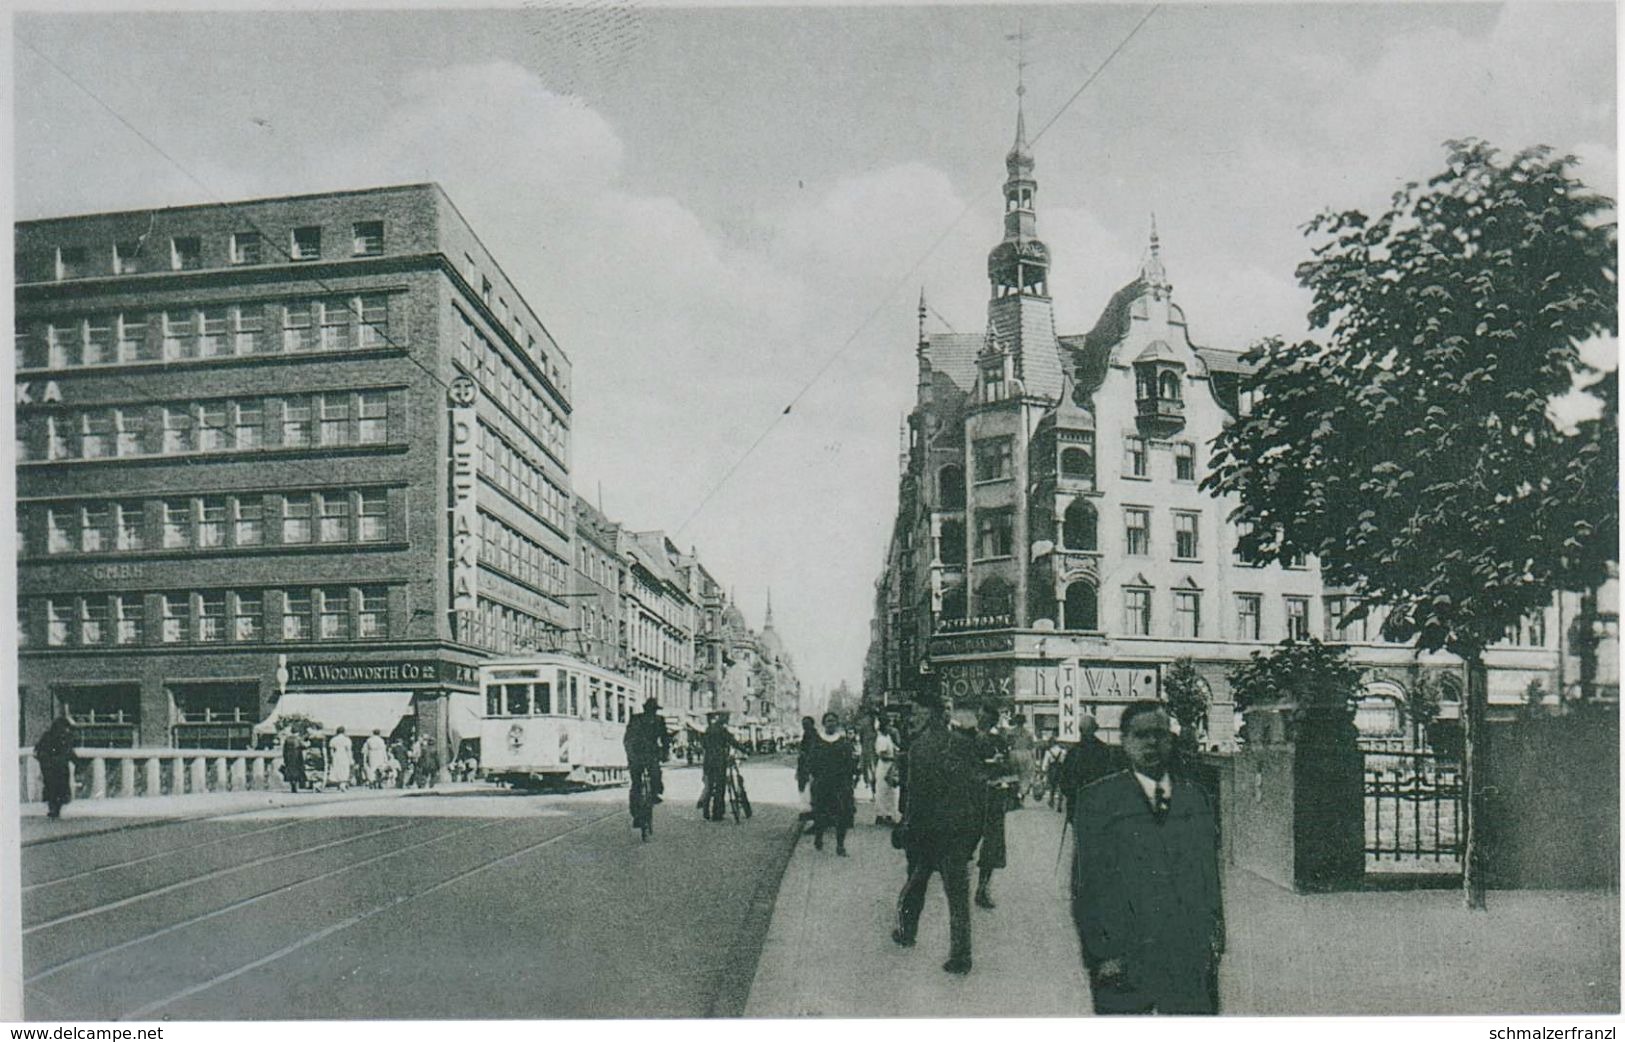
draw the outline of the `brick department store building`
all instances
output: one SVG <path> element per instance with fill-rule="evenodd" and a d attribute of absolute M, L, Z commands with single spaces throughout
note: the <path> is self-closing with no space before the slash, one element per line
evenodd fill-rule
<path fill-rule="evenodd" d="M 296 711 L 356 731 L 421 732 L 449 752 L 477 732 L 477 664 L 490 654 L 543 645 L 569 624 L 571 363 L 439 186 L 421 185 L 19 222 L 17 226 L 16 414 L 21 736 L 30 745 L 58 712 L 69 714 L 85 746 L 243 748 L 259 723 Z"/>
<path fill-rule="evenodd" d="M 864 695 L 870 704 L 900 703 L 931 687 L 954 700 L 1013 707 L 1043 733 L 1067 736 L 1078 711 L 1091 711 L 1111 738 L 1123 704 L 1160 695 L 1166 666 L 1189 657 L 1209 688 L 1208 743 L 1225 747 L 1235 735 L 1226 670 L 1289 637 L 1343 644 L 1365 677 L 1357 722 L 1367 738 L 1405 744 L 1408 698 L 1423 675 L 1436 674 L 1445 690 L 1444 720 L 1458 716 L 1462 677 L 1457 659 L 1382 640 L 1380 617 L 1349 623 L 1353 591 L 1327 587 L 1313 558 L 1264 567 L 1240 558 L 1230 504 L 1200 490 L 1210 445 L 1226 423 L 1245 409 L 1242 354 L 1200 344 L 1173 294 L 1154 225 L 1139 273 L 1113 294 L 1092 330 L 1074 336 L 1056 331 L 1050 253 L 1037 231 L 1035 164 L 1019 113 L 1015 142 L 1006 159 L 1003 238 L 990 251 L 986 334 L 928 333 L 923 296 L 919 311 L 917 398 L 904 435 L 897 514 L 875 595 Z M 1517 713 L 1536 684 L 1549 704 L 1579 696 L 1584 668 L 1570 638 L 1583 625 L 1581 597 L 1565 593 L 1488 652 L 1491 714 Z"/>

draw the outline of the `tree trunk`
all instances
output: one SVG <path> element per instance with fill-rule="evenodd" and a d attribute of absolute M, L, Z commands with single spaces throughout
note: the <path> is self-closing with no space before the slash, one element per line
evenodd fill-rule
<path fill-rule="evenodd" d="M 1464 748 L 1463 755 L 1463 808 L 1466 831 L 1463 855 L 1463 884 L 1466 907 L 1472 910 L 1487 909 L 1483 859 L 1485 812 L 1485 766 L 1487 762 L 1487 671 L 1481 650 L 1466 655 L 1467 687 L 1463 711 Z"/>

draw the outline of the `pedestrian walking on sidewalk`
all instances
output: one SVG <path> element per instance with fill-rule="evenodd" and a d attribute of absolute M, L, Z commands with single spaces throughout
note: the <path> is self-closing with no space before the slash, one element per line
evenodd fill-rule
<path fill-rule="evenodd" d="M 1160 703 L 1145 700 L 1126 707 L 1121 720 L 1122 742 L 1131 768 L 1111 774 L 1082 789 L 1076 808 L 1072 905 L 1097 1014 L 1216 1014 L 1217 963 L 1224 944 L 1216 822 L 1205 793 L 1198 785 L 1169 775 L 1172 741 L 1168 713 Z"/>
<path fill-rule="evenodd" d="M 869 788 L 872 797 L 875 793 L 877 785 L 876 769 L 877 761 L 876 741 L 878 733 L 876 716 L 873 710 L 865 710 L 859 720 L 859 742 L 861 758 L 861 779 Z"/>
<path fill-rule="evenodd" d="M 876 756 L 875 821 L 876 825 L 895 825 L 898 817 L 898 787 L 899 775 L 898 748 L 893 725 L 889 721 L 882 723 L 876 736 L 875 745 Z"/>
<path fill-rule="evenodd" d="M 801 820 L 808 823 L 806 831 L 812 831 L 811 823 L 813 816 L 810 786 L 810 775 L 807 770 L 807 762 L 817 735 L 817 723 L 812 716 L 802 717 L 802 734 L 798 751 L 796 774 Z"/>
<path fill-rule="evenodd" d="M 1058 769 L 1058 783 L 1061 790 L 1068 822 L 1076 828 L 1075 815 L 1076 803 L 1081 790 L 1099 779 L 1128 767 L 1122 748 L 1108 745 L 1097 737 L 1098 725 L 1092 714 L 1084 713 L 1079 718 L 1080 741 L 1068 750 Z"/>
<path fill-rule="evenodd" d="M 379 729 L 373 729 L 372 733 L 365 742 L 363 748 L 363 760 L 366 783 L 372 788 L 381 788 L 389 758 L 388 746 Z"/>
<path fill-rule="evenodd" d="M 343 726 L 339 726 L 329 744 L 328 783 L 336 785 L 342 791 L 348 790 L 351 781 L 354 765 L 354 754 L 352 740 Z"/>
<path fill-rule="evenodd" d="M 961 974 L 971 970 L 971 942 L 969 862 L 981 837 L 987 790 L 974 735 L 975 715 L 968 710 L 955 711 L 953 727 L 945 716 L 942 705 L 933 694 L 921 694 L 914 699 L 928 719 L 924 729 L 912 739 L 908 749 L 905 780 L 908 796 L 900 838 L 907 858 L 907 878 L 898 899 L 894 942 L 905 947 L 913 946 L 931 875 L 940 874 L 948 903 L 950 926 L 950 955 L 943 967 L 946 972 Z"/>
<path fill-rule="evenodd" d="M 74 759 L 75 736 L 66 715 L 61 715 L 54 720 L 35 745 L 34 754 L 42 775 L 43 793 L 49 819 L 60 819 L 62 807 L 71 801 L 71 765 Z"/>
<path fill-rule="evenodd" d="M 1012 793 L 1015 803 L 1018 807 L 1024 805 L 1025 799 L 1035 787 L 1036 741 L 1027 728 L 1025 716 L 1018 714 L 1011 720 L 1011 729 L 1008 739 L 1011 765 L 1016 778 Z"/>
<path fill-rule="evenodd" d="M 824 831 L 832 827 L 835 831 L 837 856 L 847 856 L 845 838 L 853 823 L 855 812 L 854 788 L 859 769 L 859 756 L 855 741 L 842 729 L 838 715 L 828 711 L 822 718 L 820 731 L 815 734 L 806 763 L 812 800 L 814 848 L 822 851 Z"/>
<path fill-rule="evenodd" d="M 978 881 L 975 897 L 976 906 L 989 910 L 996 907 L 991 895 L 991 883 L 994 871 L 1007 866 L 1005 817 L 1010 801 L 1010 793 L 1015 781 L 1007 739 L 999 731 L 999 709 L 985 704 L 978 713 L 977 751 L 988 789 L 984 810 L 978 860 Z"/>
<path fill-rule="evenodd" d="M 307 784 L 304 757 L 304 741 L 298 733 L 290 731 L 282 745 L 282 771 L 284 778 L 290 786 L 291 791 L 298 792 Z"/>

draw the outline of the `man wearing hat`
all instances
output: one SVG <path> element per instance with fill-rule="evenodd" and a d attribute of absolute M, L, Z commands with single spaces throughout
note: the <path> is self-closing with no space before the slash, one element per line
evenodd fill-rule
<path fill-rule="evenodd" d="M 656 698 L 648 697 L 643 704 L 643 711 L 632 716 L 628 721 L 623 737 L 623 745 L 631 778 L 630 806 L 634 819 L 634 828 L 643 825 L 637 818 L 639 805 L 644 793 L 645 776 L 653 794 L 652 803 L 658 803 L 663 789 L 660 765 L 668 754 L 671 740 Z"/>
<path fill-rule="evenodd" d="M 713 711 L 708 714 L 708 727 L 701 739 L 703 758 L 702 770 L 704 786 L 700 800 L 702 815 L 706 820 L 720 821 L 724 819 L 727 769 L 733 749 L 740 746 L 727 727 L 727 712 Z"/>

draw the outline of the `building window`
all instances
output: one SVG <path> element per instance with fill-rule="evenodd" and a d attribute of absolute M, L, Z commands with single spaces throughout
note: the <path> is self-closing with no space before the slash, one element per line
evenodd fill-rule
<path fill-rule="evenodd" d="M 1249 522 L 1237 522 L 1234 527 L 1237 540 L 1235 551 L 1235 557 L 1238 564 L 1249 567 L 1260 567 L 1260 562 L 1256 554 L 1246 552 L 1243 548 L 1242 539 L 1252 533 L 1253 525 Z"/>
<path fill-rule="evenodd" d="M 234 320 L 234 349 L 236 354 L 242 356 L 258 354 L 267 350 L 264 335 L 264 308 L 259 305 L 238 305 L 232 309 Z"/>
<path fill-rule="evenodd" d="M 144 522 L 144 506 L 139 500 L 115 504 L 115 510 L 117 517 L 117 549 L 122 550 L 140 550 L 144 548 L 143 526 Z"/>
<path fill-rule="evenodd" d="M 190 595 L 186 593 L 166 593 L 161 595 L 162 609 L 162 619 L 161 640 L 165 643 L 179 643 L 184 640 L 189 630 L 190 612 Z"/>
<path fill-rule="evenodd" d="M 353 254 L 357 256 L 377 256 L 383 254 L 383 244 L 384 226 L 381 220 L 355 222 L 352 227 Z"/>
<path fill-rule="evenodd" d="M 362 491 L 359 496 L 357 539 L 364 542 L 382 541 L 387 538 L 388 519 L 387 514 L 387 494 L 383 491 Z"/>
<path fill-rule="evenodd" d="M 286 544 L 298 544 L 312 542 L 312 519 L 313 503 L 312 496 L 307 493 L 284 496 L 283 504 L 282 542 Z"/>
<path fill-rule="evenodd" d="M 262 500 L 244 497 L 235 497 L 233 501 L 234 511 L 234 544 L 238 546 L 260 545 L 263 541 L 263 524 L 264 508 Z"/>
<path fill-rule="evenodd" d="M 140 243 L 136 241 L 124 241 L 115 243 L 113 253 L 113 274 L 120 275 L 137 273 L 139 269 L 137 259 L 140 252 Z"/>
<path fill-rule="evenodd" d="M 46 601 L 47 627 L 47 645 L 52 646 L 65 646 L 69 643 L 73 606 L 72 601 L 52 599 Z"/>
<path fill-rule="evenodd" d="M 113 418 L 111 413 L 96 411 L 83 413 L 80 418 L 81 432 L 81 458 L 88 459 L 106 458 L 111 455 L 114 447 L 113 434 Z"/>
<path fill-rule="evenodd" d="M 83 507 L 83 524 L 81 530 L 81 550 L 85 552 L 99 552 L 111 549 L 113 536 L 111 510 L 108 504 L 98 503 Z"/>
<path fill-rule="evenodd" d="M 110 316 L 93 316 L 85 323 L 82 361 L 83 365 L 98 365 L 112 362 L 115 358 L 114 331 L 113 327 L 114 319 Z"/>
<path fill-rule="evenodd" d="M 283 407 L 282 444 L 287 447 L 304 447 L 312 444 L 312 405 L 309 397 L 284 398 Z"/>
<path fill-rule="evenodd" d="M 1145 636 L 1151 633 L 1151 602 L 1152 592 L 1149 588 L 1127 587 L 1124 590 L 1124 629 L 1126 634 L 1132 636 Z"/>
<path fill-rule="evenodd" d="M 199 313 L 198 356 L 204 358 L 220 357 L 229 354 L 230 311 L 225 308 L 205 309 Z"/>
<path fill-rule="evenodd" d="M 994 438 L 978 439 L 974 445 L 975 480 L 979 482 L 1003 479 L 1010 477 L 1012 464 L 1013 438 L 1007 436 Z"/>
<path fill-rule="evenodd" d="M 51 554 L 72 552 L 75 542 L 75 535 L 73 528 L 77 521 L 71 508 L 48 508 L 46 512 L 47 522 L 47 553 Z"/>
<path fill-rule="evenodd" d="M 109 634 L 109 611 L 107 602 L 99 598 L 87 598 L 80 601 L 80 628 L 79 641 L 81 645 L 93 646 L 102 644 L 107 641 Z"/>
<path fill-rule="evenodd" d="M 57 280 L 80 278 L 88 276 L 88 250 L 81 245 L 71 247 L 59 247 L 57 251 L 56 276 Z"/>
<path fill-rule="evenodd" d="M 136 410 L 120 409 L 115 411 L 114 416 L 116 431 L 115 454 L 120 457 L 134 457 L 143 455 L 144 417 Z"/>
<path fill-rule="evenodd" d="M 1064 515 L 1062 533 L 1062 543 L 1067 550 L 1093 551 L 1097 550 L 1097 511 L 1087 499 L 1077 498 L 1067 508 Z"/>
<path fill-rule="evenodd" d="M 202 268 L 202 259 L 201 240 L 196 237 L 177 237 L 171 239 L 171 265 L 173 270 L 195 270 Z"/>
<path fill-rule="evenodd" d="M 358 637 L 366 639 L 385 638 L 388 634 L 388 622 L 387 589 L 383 587 L 364 587 L 360 589 L 361 607 L 358 619 Z"/>
<path fill-rule="evenodd" d="M 977 559 L 983 559 L 1012 556 L 1013 551 L 1013 511 L 1007 508 L 977 511 Z"/>
<path fill-rule="evenodd" d="M 1146 477 L 1148 472 L 1147 444 L 1143 437 L 1135 436 L 1130 436 L 1125 439 L 1124 472 L 1125 476 L 1138 477 Z"/>
<path fill-rule="evenodd" d="M 312 598 L 309 590 L 290 590 L 285 593 L 282 635 L 285 640 L 309 640 L 312 635 Z"/>
<path fill-rule="evenodd" d="M 320 589 L 320 624 L 319 635 L 321 639 L 347 640 L 351 637 L 349 591 L 343 588 Z"/>
<path fill-rule="evenodd" d="M 1286 635 L 1288 639 L 1300 641 L 1309 639 L 1309 598 L 1301 596 L 1285 596 L 1286 622 Z"/>
<path fill-rule="evenodd" d="M 1174 596 L 1174 620 L 1176 637 L 1197 638 L 1201 636 L 1200 593 L 1193 591 L 1175 591 Z"/>
<path fill-rule="evenodd" d="M 384 444 L 387 438 L 388 395 L 382 391 L 365 391 L 359 393 L 357 397 L 358 422 L 357 427 L 357 443 L 364 445 Z"/>
<path fill-rule="evenodd" d="M 238 591 L 234 597 L 234 611 L 232 631 L 232 639 L 239 642 L 263 640 L 263 597 L 258 591 Z"/>
<path fill-rule="evenodd" d="M 348 494 L 344 493 L 321 494 L 320 541 L 325 543 L 334 542 L 349 542 L 351 538 L 350 527 L 351 506 Z"/>
<path fill-rule="evenodd" d="M 198 501 L 198 513 L 197 546 L 202 547 L 220 547 L 225 545 L 227 520 L 227 500 L 223 497 L 205 497 Z"/>
<path fill-rule="evenodd" d="M 1064 479 L 1075 481 L 1092 481 L 1095 475 L 1094 460 L 1092 444 L 1067 444 L 1061 451 L 1059 461 L 1060 476 Z"/>
<path fill-rule="evenodd" d="M 118 361 L 125 362 L 149 360 L 151 356 L 146 343 L 147 327 L 144 317 L 121 314 L 119 318 L 118 337 Z"/>
<path fill-rule="evenodd" d="M 359 346 L 363 348 L 375 348 L 384 346 L 388 339 L 388 317 L 387 298 L 379 294 L 359 297 L 359 307 L 361 323 L 358 330 Z"/>
<path fill-rule="evenodd" d="M 139 595 L 115 595 L 112 600 L 115 630 L 115 643 L 121 645 L 135 645 L 143 642 L 143 623 L 144 609 L 143 598 Z"/>
<path fill-rule="evenodd" d="M 1325 640 L 1334 642 L 1361 641 L 1366 640 L 1366 618 L 1351 622 L 1345 620 L 1355 606 L 1354 599 L 1343 595 L 1328 595 L 1323 598 Z"/>
<path fill-rule="evenodd" d="M 225 593 L 207 592 L 200 595 L 198 602 L 197 637 L 198 642 L 221 642 L 225 640 L 226 626 L 226 597 Z"/>
<path fill-rule="evenodd" d="M 162 544 L 164 548 L 183 548 L 191 545 L 191 501 L 187 499 L 165 500 L 163 506 L 163 537 Z"/>
<path fill-rule="evenodd" d="M 189 359 L 196 356 L 196 345 L 194 337 L 194 314 L 189 311 L 170 312 L 166 310 L 163 314 L 163 345 L 164 359 L 170 361 Z"/>
<path fill-rule="evenodd" d="M 350 443 L 350 395 L 341 393 L 320 395 L 320 445 L 325 446 L 343 446 Z"/>
<path fill-rule="evenodd" d="M 305 226 L 296 228 L 292 231 L 291 242 L 290 259 L 296 261 L 306 261 L 321 258 L 321 226 Z"/>
<path fill-rule="evenodd" d="M 1193 560 L 1199 558 L 1199 543 L 1198 536 L 1199 514 L 1192 512 L 1176 511 L 1174 515 L 1175 537 L 1175 559 Z"/>
<path fill-rule="evenodd" d="M 212 452 L 225 450 L 228 446 L 228 438 L 234 433 L 227 425 L 227 404 L 223 402 L 200 403 L 197 407 L 197 446 L 199 450 Z"/>
<path fill-rule="evenodd" d="M 283 310 L 283 351 L 294 353 L 313 351 L 317 348 L 317 335 L 312 302 L 294 302 L 286 305 Z"/>
<path fill-rule="evenodd" d="M 321 313 L 320 346 L 322 351 L 344 351 L 350 348 L 350 324 L 352 316 L 349 304 L 343 300 L 331 300 L 319 302 Z"/>
<path fill-rule="evenodd" d="M 1150 537 L 1150 510 L 1143 508 L 1125 508 L 1125 534 L 1126 538 L 1125 553 L 1130 556 L 1145 556 L 1149 555 Z"/>
<path fill-rule="evenodd" d="M 481 289 L 480 294 L 482 302 L 489 308 L 492 304 L 493 286 L 490 280 L 482 276 L 481 279 Z"/>
<path fill-rule="evenodd" d="M 1196 478 L 1196 454 L 1195 445 L 1190 442 L 1179 442 L 1174 445 L 1175 475 L 1176 480 L 1183 482 L 1194 482 Z"/>
<path fill-rule="evenodd" d="M 264 411 L 262 403 L 258 400 L 251 400 L 232 403 L 233 423 L 233 444 L 237 450 L 251 450 L 260 448 L 263 444 Z"/>
<path fill-rule="evenodd" d="M 1261 637 L 1261 595 L 1254 593 L 1237 593 L 1235 597 L 1238 639 L 1258 641 Z"/>
<path fill-rule="evenodd" d="M 236 265 L 258 264 L 262 262 L 262 237 L 258 231 L 246 231 L 233 234 L 231 241 L 231 262 Z"/>

